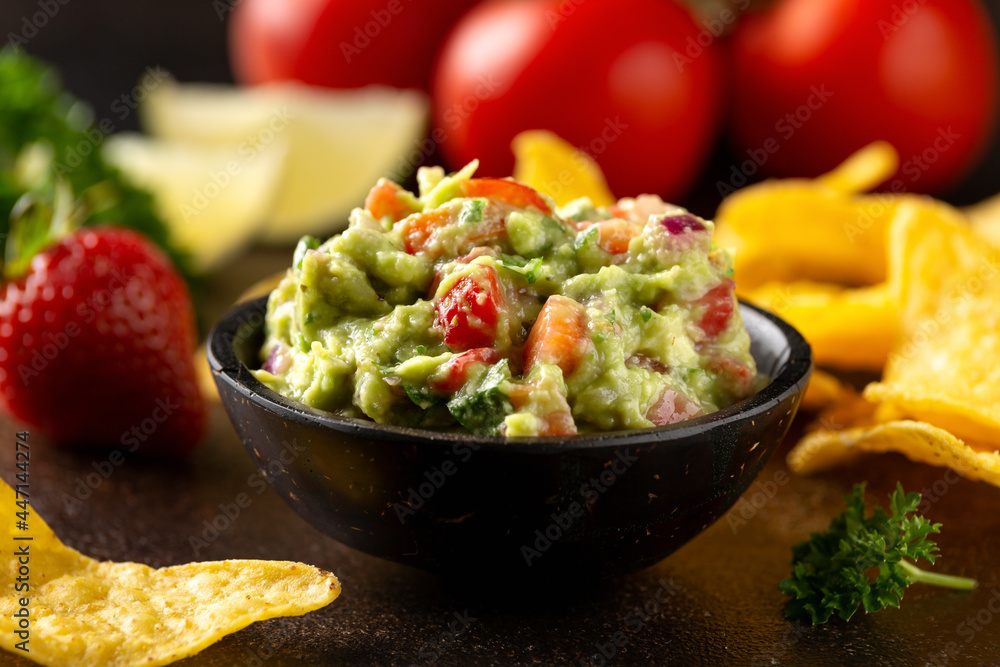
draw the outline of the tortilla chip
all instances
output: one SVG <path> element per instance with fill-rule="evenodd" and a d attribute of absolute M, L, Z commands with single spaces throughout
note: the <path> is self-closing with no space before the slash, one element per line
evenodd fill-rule
<path fill-rule="evenodd" d="M 617 201 L 609 189 L 603 173 L 596 161 L 585 152 L 573 146 L 552 132 L 544 130 L 529 130 L 514 136 L 511 146 L 515 156 L 514 179 L 552 197 L 559 206 L 581 197 L 588 197 L 596 206 L 610 206 Z"/>
<path fill-rule="evenodd" d="M 848 395 L 857 393 L 853 389 L 834 376 L 816 367 L 812 373 L 799 408 L 804 411 L 818 411 L 845 400 Z"/>
<path fill-rule="evenodd" d="M 889 287 L 886 283 L 871 287 L 850 289 L 828 284 L 800 281 L 789 283 L 769 283 L 745 295 L 745 299 L 777 314 L 798 329 L 810 344 L 817 364 L 841 369 L 881 371 L 895 342 L 897 333 L 897 309 Z"/>
<path fill-rule="evenodd" d="M 959 213 L 944 204 L 903 205 L 891 230 L 892 252 L 898 255 L 898 274 L 893 280 L 900 299 L 900 326 L 903 338 L 890 357 L 882 382 L 867 386 L 864 395 L 868 400 L 890 404 L 903 414 L 943 428 L 958 437 L 985 444 L 988 450 L 1000 442 L 1000 365 L 995 361 L 1000 358 L 1000 250 L 982 242 L 964 223 Z"/>
<path fill-rule="evenodd" d="M 830 468 L 857 462 L 866 452 L 900 452 L 913 461 L 949 468 L 970 479 L 984 481 L 1000 487 L 1000 452 L 971 447 L 945 430 L 921 422 L 909 421 L 893 421 L 887 423 L 838 431 L 818 431 L 804 437 L 788 455 L 788 464 L 794 472 L 807 475 L 817 473 Z"/>
<path fill-rule="evenodd" d="M 161 666 L 197 653 L 223 637 L 257 621 L 280 616 L 300 615 L 329 604 L 340 594 L 340 585 L 335 576 L 315 567 L 293 562 L 240 560 L 188 564 L 157 569 L 137 563 L 98 562 L 64 545 L 36 513 L 28 514 L 28 531 L 17 530 L 13 509 L 7 513 L 7 530 L 0 548 L 0 647 L 44 665 L 105 666 Z M 30 627 L 28 653 L 16 648 L 19 641 L 21 598 L 27 598 Z M 28 591 L 15 590 L 19 567 L 17 549 L 28 548 Z M 15 508 L 15 491 L 0 481 L 0 505 Z"/>
<path fill-rule="evenodd" d="M 1000 247 L 1000 194 L 965 209 L 964 212 L 971 222 L 976 232 L 994 246 Z"/>
<path fill-rule="evenodd" d="M 740 295 L 773 281 L 789 282 L 803 280 L 852 285 L 874 285 L 886 279 L 886 230 L 902 197 L 890 195 L 854 196 L 859 192 L 875 186 L 895 173 L 896 157 L 890 145 L 878 143 L 860 151 L 831 173 L 814 180 L 804 179 L 771 180 L 736 191 L 724 200 L 716 215 L 716 241 L 719 246 L 733 248 L 736 253 L 736 273 Z"/>
<path fill-rule="evenodd" d="M 847 387 L 836 400 L 820 411 L 815 420 L 805 427 L 806 432 L 825 431 L 838 431 L 863 426 L 873 425 L 879 422 L 878 416 L 879 406 L 866 400 L 858 393 L 851 388 Z"/>
<path fill-rule="evenodd" d="M 884 141 L 876 141 L 864 147 L 853 154 L 829 173 L 819 177 L 817 181 L 828 188 L 846 194 L 852 194 L 870 191 L 883 183 L 896 173 L 899 165 L 898 151 L 889 143 Z"/>

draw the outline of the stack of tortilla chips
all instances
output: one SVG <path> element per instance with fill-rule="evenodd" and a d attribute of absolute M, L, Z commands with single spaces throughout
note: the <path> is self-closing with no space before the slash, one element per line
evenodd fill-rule
<path fill-rule="evenodd" d="M 950 467 L 965 476 L 1000 486 L 1000 205 L 993 201 L 965 213 L 931 198 L 905 194 L 904 180 L 888 183 L 890 193 L 862 194 L 894 174 L 899 160 L 891 146 L 877 142 L 856 154 L 833 172 L 815 180 L 795 179 L 765 182 L 732 194 L 717 213 L 717 244 L 736 248 L 737 287 L 741 297 L 776 313 L 797 327 L 812 345 L 818 366 L 832 369 L 881 373 L 881 382 L 871 382 L 860 394 L 823 371 L 815 373 L 804 406 L 820 412 L 816 421 L 788 457 L 792 470 L 807 474 L 854 461 L 868 452 L 897 451 L 916 461 Z"/>

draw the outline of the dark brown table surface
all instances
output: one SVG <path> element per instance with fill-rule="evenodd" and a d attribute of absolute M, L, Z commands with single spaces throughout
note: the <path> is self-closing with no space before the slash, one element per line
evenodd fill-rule
<path fill-rule="evenodd" d="M 93 489 L 81 485 L 107 458 L 107 453 L 60 450 L 32 437 L 31 484 L 33 507 L 70 546 L 98 559 L 129 560 L 162 566 L 198 560 L 254 558 L 298 560 L 332 570 L 344 585 L 341 597 L 327 607 L 302 617 L 261 622 L 230 636 L 179 665 L 412 665 L 534 664 L 975 665 L 1000 663 L 1000 488 L 960 479 L 943 469 L 914 464 L 899 455 L 874 456 L 857 465 L 808 479 L 790 474 L 784 462 L 788 441 L 729 514 L 665 561 L 639 573 L 570 590 L 496 593 L 467 590 L 436 576 L 360 553 L 324 536 L 291 511 L 273 491 L 255 494 L 247 479 L 256 472 L 221 408 L 214 404 L 209 437 L 190 459 L 175 462 L 128 460 Z M 854 482 L 869 480 L 869 500 L 882 503 L 898 479 L 907 490 L 923 491 L 929 502 L 928 517 L 945 525 L 938 540 L 942 554 L 936 570 L 978 578 L 981 586 L 975 592 L 954 592 L 917 585 L 908 588 L 902 607 L 814 628 L 786 621 L 777 582 L 789 574 L 790 546 L 826 526 Z M 206 321 L 213 321 L 243 287 L 287 262 L 287 251 L 256 251 L 205 285 L 199 298 Z M 215 539 L 195 553 L 191 537 L 204 538 L 205 526 L 243 491 L 253 500 Z M 11 445 L 0 469 L 7 482 L 14 480 L 13 424 L 0 422 L 0 440 Z M 609 654 L 617 632 L 624 645 L 609 659 L 599 655 L 602 645 Z M 25 660 L 0 652 L 0 664 L 27 665 Z"/>

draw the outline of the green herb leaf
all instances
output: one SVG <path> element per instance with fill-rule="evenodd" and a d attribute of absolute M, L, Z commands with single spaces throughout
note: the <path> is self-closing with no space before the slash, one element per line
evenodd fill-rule
<path fill-rule="evenodd" d="M 530 260 L 526 260 L 519 256 L 501 255 L 501 267 L 524 277 L 529 285 L 535 283 L 538 277 L 537 272 L 542 266 L 542 259 L 537 257 Z"/>
<path fill-rule="evenodd" d="M 479 199 L 472 199 L 464 202 L 462 209 L 459 215 L 459 223 L 461 224 L 481 222 L 483 209 L 486 201 Z"/>
<path fill-rule="evenodd" d="M 500 389 L 500 384 L 510 378 L 510 372 L 506 359 L 492 366 L 482 376 L 473 388 L 464 388 L 447 403 L 448 410 L 464 427 L 477 434 L 484 435 L 497 435 L 505 417 L 514 411 L 510 400 Z"/>
<path fill-rule="evenodd" d="M 296 246 L 293 256 L 293 266 L 297 269 L 301 269 L 303 259 L 308 250 L 314 250 L 318 248 L 320 244 L 320 241 L 312 236 L 308 235 L 301 237 Z"/>
<path fill-rule="evenodd" d="M 424 410 L 428 409 L 434 405 L 442 402 L 443 397 L 430 391 L 426 387 L 405 383 L 402 386 L 406 394 L 415 405 Z"/>
<path fill-rule="evenodd" d="M 810 539 L 793 547 L 793 570 L 791 578 L 784 580 L 777 585 L 781 592 L 792 597 L 785 609 L 786 617 L 796 619 L 810 619 L 813 624 L 826 623 L 834 614 L 848 621 L 861 606 L 869 613 L 889 607 L 899 607 L 905 587 L 916 582 L 967 590 L 978 585 L 971 579 L 924 572 L 910 561 L 924 559 L 933 564 L 938 554 L 937 546 L 928 536 L 940 532 L 940 524 L 933 524 L 915 513 L 921 497 L 918 493 L 905 493 L 901 485 L 890 495 L 890 514 L 878 507 L 866 518 L 863 483 L 857 485 L 845 499 L 847 508 L 833 519 L 827 532 L 812 534 Z"/>

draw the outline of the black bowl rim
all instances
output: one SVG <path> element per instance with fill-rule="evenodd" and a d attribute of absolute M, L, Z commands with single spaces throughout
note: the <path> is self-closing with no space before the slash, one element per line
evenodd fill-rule
<path fill-rule="evenodd" d="M 788 356 L 766 386 L 747 399 L 710 414 L 671 425 L 643 429 L 585 433 L 572 436 L 543 436 L 511 438 L 439 431 L 381 424 L 367 420 L 343 417 L 310 407 L 283 396 L 260 383 L 238 359 L 233 346 L 239 330 L 248 324 L 248 316 L 255 312 L 263 315 L 268 297 L 264 296 L 235 305 L 212 329 L 206 343 L 208 361 L 214 376 L 220 377 L 255 405 L 304 426 L 325 428 L 355 437 L 412 444 L 429 443 L 454 446 L 471 445 L 478 449 L 490 449 L 532 454 L 548 454 L 579 449 L 592 449 L 678 442 L 709 429 L 721 428 L 764 415 L 790 395 L 803 392 L 813 367 L 811 347 L 796 329 L 779 317 L 740 300 L 741 311 L 750 310 L 774 324 L 784 337 L 788 350 Z M 260 323 L 241 336 L 251 337 L 264 322 Z"/>

